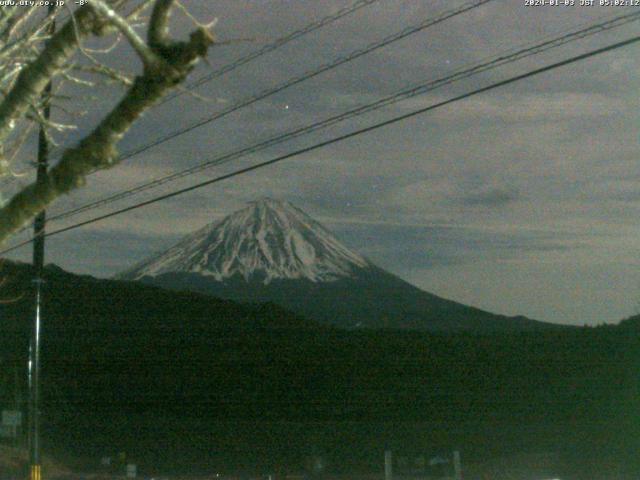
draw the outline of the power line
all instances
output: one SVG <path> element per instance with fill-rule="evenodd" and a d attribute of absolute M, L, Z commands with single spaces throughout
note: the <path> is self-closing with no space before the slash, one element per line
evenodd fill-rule
<path fill-rule="evenodd" d="M 169 133 L 135 149 L 129 151 L 120 156 L 120 161 L 128 159 L 149 149 L 217 120 L 295 85 L 305 81 L 376 50 L 456 16 L 494 0 L 475 0 L 457 8 L 446 11 L 435 17 L 430 18 L 370 44 L 363 48 L 353 51 L 347 55 L 336 58 L 331 62 L 301 75 L 288 80 L 273 88 L 264 90 L 256 95 L 245 99 L 229 107 L 179 130 Z M 73 213 L 90 208 L 97 204 L 113 200 L 112 195 L 91 203 L 89 207 L 86 205 L 74 210 Z M 51 216 L 50 220 L 60 219 L 61 215 Z M 65 212 L 64 216 L 69 216 Z"/>
<path fill-rule="evenodd" d="M 162 99 L 157 105 L 162 105 L 201 85 L 226 74 L 240 67 L 261 56 L 274 51 L 299 38 L 330 24 L 380 0 L 357 0 L 356 2 L 340 9 L 336 12 L 308 24 L 301 28 L 275 40 L 275 41 L 260 48 L 196 80 L 182 89 Z M 121 157 L 123 159 L 129 158 L 134 155 L 141 152 L 128 153 Z M 72 16 L 69 15 L 63 19 L 66 20 Z"/>
<path fill-rule="evenodd" d="M 640 35 L 626 40 L 619 42 L 566 59 L 489 85 L 413 111 L 337 137 L 306 147 L 242 169 L 181 189 L 102 215 L 95 217 L 91 219 L 49 232 L 45 236 L 53 236 L 131 211 L 219 182 L 266 167 L 290 158 L 322 148 L 348 139 L 437 109 L 471 97 L 486 92 L 580 61 L 617 49 L 625 47 L 640 41 Z M 10 248 L 0 251 L 0 256 L 30 243 L 34 240 L 30 239 Z"/>
<path fill-rule="evenodd" d="M 244 99 L 233 105 L 212 115 L 197 121 L 188 126 L 165 135 L 135 149 L 129 151 L 120 156 L 120 160 L 125 160 L 141 153 L 151 148 L 194 130 L 202 126 L 213 122 L 228 115 L 303 82 L 374 51 L 461 14 L 495 0 L 475 0 L 457 8 L 446 11 L 439 15 L 425 20 L 416 25 L 408 27 L 371 44 L 361 49 L 356 50 L 344 56 L 339 57 L 330 62 L 296 77 L 290 79 L 272 88 L 266 89 L 255 95 Z"/>
<path fill-rule="evenodd" d="M 159 104 L 163 104 L 181 95 L 188 90 L 192 90 L 197 87 L 214 79 L 224 75 L 249 62 L 261 56 L 274 51 L 299 38 L 323 27 L 380 0 L 359 0 L 353 4 L 345 7 L 333 14 L 324 17 L 284 36 L 277 39 L 273 42 L 262 47 L 218 69 L 203 76 L 187 85 L 183 91 L 178 91 L 162 100 Z"/>
<path fill-rule="evenodd" d="M 503 53 L 484 62 L 465 69 L 460 69 L 447 76 L 402 90 L 377 101 L 348 111 L 321 121 L 281 134 L 245 148 L 217 157 L 202 164 L 179 171 L 90 203 L 51 217 L 50 221 L 58 220 L 70 217 L 85 211 L 91 210 L 128 197 L 141 192 L 231 161 L 298 137 L 326 128 L 342 121 L 374 111 L 407 98 L 428 92 L 441 87 L 499 67 L 543 52 L 609 29 L 615 28 L 639 19 L 640 12 L 615 17 L 607 21 L 592 25 L 510 53 Z"/>

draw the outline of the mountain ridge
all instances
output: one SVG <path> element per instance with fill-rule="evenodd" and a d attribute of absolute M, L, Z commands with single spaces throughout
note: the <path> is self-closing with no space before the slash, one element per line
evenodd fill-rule
<path fill-rule="evenodd" d="M 490 335 L 430 333 L 405 330 L 350 330 L 320 328 L 275 306 L 243 305 L 189 292 L 177 293 L 146 285 L 73 274 L 51 265 L 45 269 L 43 289 L 43 395 L 45 440 L 52 447 L 96 459 L 105 454 L 105 444 L 115 452 L 125 451 L 143 470 L 160 465 L 183 474 L 198 465 L 204 474 L 214 471 L 212 465 L 245 465 L 251 461 L 270 469 L 275 465 L 295 466 L 310 440 L 309 432 L 323 434 L 327 445 L 361 445 L 362 453 L 354 458 L 352 447 L 335 452 L 334 465 L 379 469 L 380 444 L 403 439 L 408 444 L 429 446 L 434 442 L 465 446 L 465 457 L 487 455 L 488 448 L 510 448 L 515 443 L 534 449 L 548 444 L 551 433 L 561 446 L 589 440 L 575 456 L 579 465 L 607 446 L 613 451 L 627 441 L 630 461 L 637 462 L 637 416 L 638 336 L 617 327 Z M 0 303 L 0 385 L 13 386 L 13 366 L 25 367 L 33 309 L 33 267 L 6 261 L 3 265 L 3 299 L 16 301 Z M 0 404 L 13 405 L 12 388 L 0 388 Z"/>
<path fill-rule="evenodd" d="M 352 274 L 354 270 L 372 265 L 365 258 L 342 244 L 324 227 L 289 202 L 263 198 L 217 222 L 207 225 L 188 236 L 167 250 L 142 262 L 115 278 L 139 279 L 144 276 L 155 276 L 169 272 L 192 272 L 212 277 L 219 281 L 238 274 L 248 281 L 257 277 L 266 283 L 279 278 L 305 278 L 314 282 L 329 281 Z"/>
<path fill-rule="evenodd" d="M 434 331 L 513 331 L 564 328 L 563 326 L 532 320 L 521 316 L 507 317 L 455 302 L 424 291 L 377 266 L 360 254 L 343 245 L 330 231 L 289 202 L 264 197 L 216 222 L 205 226 L 168 249 L 146 260 L 117 276 L 118 280 L 135 280 L 169 289 L 193 291 L 241 302 L 272 302 L 303 317 L 342 328 L 383 328 Z"/>

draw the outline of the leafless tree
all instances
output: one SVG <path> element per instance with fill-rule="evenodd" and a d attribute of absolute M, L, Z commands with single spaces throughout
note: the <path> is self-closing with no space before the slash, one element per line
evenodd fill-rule
<path fill-rule="evenodd" d="M 167 93 L 182 83 L 198 61 L 203 58 L 214 41 L 210 25 L 196 24 L 187 41 L 178 41 L 171 38 L 169 32 L 169 17 L 176 6 L 183 8 L 176 0 L 87 0 L 78 9 L 67 11 L 67 19 L 52 34 L 49 25 L 54 21 L 60 23 L 61 9 L 50 15 L 43 6 L 0 6 L 0 148 L 0 178 L 13 176 L 12 161 L 33 129 L 43 127 L 52 141 L 55 134 L 74 126 L 49 121 L 43 113 L 46 104 L 55 100 L 55 90 L 49 93 L 48 86 L 53 79 L 69 82 L 84 82 L 78 72 L 96 74 L 122 84 L 126 90 L 119 102 L 100 120 L 95 128 L 72 147 L 63 149 L 59 161 L 51 167 L 44 181 L 25 186 L 0 207 L 0 243 L 19 229 L 60 196 L 84 185 L 86 176 L 95 171 L 112 167 L 119 162 L 117 144 L 140 116 Z M 142 72 L 134 78 L 130 78 L 96 57 L 84 44 L 89 38 L 108 36 L 128 42 L 142 63 Z M 146 27 L 146 38 L 137 32 L 141 24 Z M 141 20 L 146 13 L 149 20 Z"/>

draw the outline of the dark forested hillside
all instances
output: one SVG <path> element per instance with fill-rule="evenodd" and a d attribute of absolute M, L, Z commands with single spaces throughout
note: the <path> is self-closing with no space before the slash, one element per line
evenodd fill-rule
<path fill-rule="evenodd" d="M 467 459 L 481 459 L 520 451 L 551 451 L 559 453 L 571 468 L 592 471 L 613 461 L 629 469 L 637 467 L 640 400 L 639 340 L 629 329 L 616 327 L 502 335 L 440 335 L 401 331 L 344 331 L 319 327 L 271 305 L 247 306 L 198 295 L 170 292 L 147 286 L 75 276 L 50 267 L 47 272 L 43 337 L 43 369 L 45 444 L 50 448 L 98 458 L 106 452 L 125 451 L 147 468 L 252 468 L 269 469 L 302 467 L 311 449 L 321 450 L 334 470 L 378 470 L 383 449 L 459 447 Z M 11 403 L 12 365 L 25 365 L 30 308 L 26 267 L 5 264 L 5 299 L 24 294 L 22 299 L 0 305 L 2 362 L 2 405 Z"/>
<path fill-rule="evenodd" d="M 189 235 L 165 251 L 150 257 L 116 277 L 179 291 L 191 291 L 240 302 L 271 302 L 299 315 L 326 325 L 347 329 L 383 329 L 417 331 L 437 333 L 501 333 L 530 331 L 559 330 L 562 326 L 517 316 L 507 317 L 455 302 L 422 290 L 377 266 L 345 245 L 321 224 L 288 201 L 262 198 L 216 222 L 212 223 Z"/>

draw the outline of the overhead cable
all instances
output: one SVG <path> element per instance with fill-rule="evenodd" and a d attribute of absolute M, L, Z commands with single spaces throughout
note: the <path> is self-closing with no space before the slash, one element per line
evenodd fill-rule
<path fill-rule="evenodd" d="M 46 236 L 53 236 L 89 225 L 131 211 L 181 195 L 188 192 L 266 167 L 290 158 L 304 154 L 381 128 L 440 108 L 463 100 L 534 76 L 608 52 L 640 42 L 640 35 L 594 50 L 536 69 L 509 78 L 471 91 L 392 118 L 358 130 L 317 143 L 251 166 L 239 169 L 234 171 L 196 184 L 188 187 L 173 191 L 139 203 L 65 227 L 48 232 Z M 34 240 L 32 238 L 10 248 L 0 251 L 0 256 L 30 243 Z"/>

